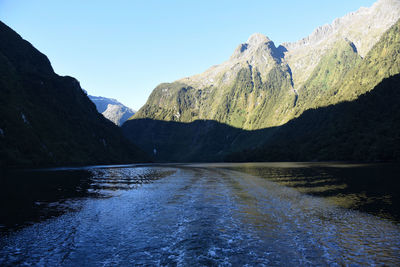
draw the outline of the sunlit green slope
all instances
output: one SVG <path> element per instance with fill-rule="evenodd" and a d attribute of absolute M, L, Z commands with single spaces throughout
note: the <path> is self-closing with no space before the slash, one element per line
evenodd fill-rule
<path fill-rule="evenodd" d="M 247 42 L 239 46 L 228 61 L 213 67 L 201 74 L 185 78 L 175 82 L 161 84 L 153 92 L 144 106 L 130 119 L 141 119 L 146 118 L 165 121 L 190 122 L 197 120 L 213 120 L 243 129 L 252 130 L 281 125 L 299 116 L 306 110 L 325 106 L 347 100 L 351 100 L 373 88 L 384 78 L 399 72 L 398 53 L 399 42 L 398 38 L 399 22 L 390 28 L 386 24 L 388 31 L 385 35 L 384 26 L 372 30 L 368 22 L 363 20 L 366 15 L 360 11 L 361 17 L 346 18 L 359 20 L 352 32 L 344 26 L 337 26 L 338 22 L 321 28 L 322 34 L 318 31 L 303 42 L 276 47 L 274 43 L 265 36 L 258 34 L 252 35 Z M 381 0 L 370 10 L 380 14 L 388 11 L 393 3 Z M 400 10 L 395 0 L 393 10 Z M 376 14 L 371 16 L 376 20 Z M 358 51 L 357 44 L 362 50 Z"/>
<path fill-rule="evenodd" d="M 149 152 L 157 149 L 156 159 L 163 161 L 200 161 L 243 160 L 247 161 L 302 160 L 400 160 L 400 114 L 399 101 L 400 84 L 399 80 L 400 66 L 400 20 L 381 36 L 381 38 L 363 58 L 357 52 L 353 43 L 345 39 L 336 43 L 330 51 L 322 58 L 302 87 L 297 90 L 298 95 L 284 94 L 285 90 L 294 90 L 290 82 L 282 73 L 290 73 L 288 66 L 281 63 L 270 69 L 268 83 L 256 78 L 262 74 L 257 74 L 241 69 L 232 81 L 232 86 L 221 92 L 228 92 L 232 99 L 219 107 L 222 111 L 213 113 L 225 115 L 213 119 L 188 123 L 159 119 L 157 116 L 147 120 L 134 119 L 125 123 L 122 128 L 127 137 L 138 142 L 143 149 Z M 241 117 L 230 111 L 250 107 L 243 104 L 243 96 L 255 92 L 270 94 L 260 105 Z M 276 123 L 280 120 L 288 122 L 272 127 L 265 126 L 260 129 L 256 126 Z M 187 91 L 195 89 L 189 88 L 179 93 L 180 97 L 187 95 Z M 211 107 L 220 100 L 210 98 L 209 102 Z M 240 128 L 238 121 L 244 126 L 251 125 L 250 130 Z M 149 100 L 156 104 L 159 99 L 152 96 Z M 175 101 L 172 93 L 169 100 Z M 161 102 L 167 107 L 169 102 Z M 214 111 L 208 107 L 207 112 Z M 188 116 L 188 122 L 193 118 Z"/>

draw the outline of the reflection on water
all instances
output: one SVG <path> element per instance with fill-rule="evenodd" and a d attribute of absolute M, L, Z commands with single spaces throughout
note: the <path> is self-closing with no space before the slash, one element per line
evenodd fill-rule
<path fill-rule="evenodd" d="M 141 184 L 146 184 L 171 174 L 171 170 L 142 167 L 132 168 L 101 168 L 96 167 L 87 169 L 57 169 L 50 171 L 46 170 L 30 171 L 11 171 L 3 173 L 0 182 L 0 231 L 6 231 L 49 218 L 57 216 L 66 212 L 79 209 L 80 205 L 79 200 L 85 198 L 103 198 L 113 196 L 111 192 L 123 189 L 126 190 L 138 188 Z"/>
<path fill-rule="evenodd" d="M 215 166 L 223 167 L 251 174 L 295 189 L 300 192 L 314 196 L 322 197 L 337 205 L 345 208 L 354 209 L 370 213 L 381 217 L 390 219 L 396 222 L 400 222 L 400 181 L 399 177 L 400 169 L 400 165 L 396 164 L 361 164 L 357 165 L 353 164 L 317 163 L 248 163 L 244 164 L 219 164 Z"/>
<path fill-rule="evenodd" d="M 1 181 L 1 221 L 3 232 L 0 242 L 0 265 L 87 266 L 128 266 L 133 264 L 160 265 L 265 265 L 272 266 L 336 265 L 400 265 L 400 233 L 398 205 L 399 190 L 395 179 L 397 167 L 385 165 L 306 164 L 218 164 L 112 167 L 65 170 L 8 173 Z"/>

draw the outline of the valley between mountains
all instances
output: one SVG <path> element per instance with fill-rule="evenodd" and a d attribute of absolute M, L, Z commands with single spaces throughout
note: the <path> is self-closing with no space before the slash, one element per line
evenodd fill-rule
<path fill-rule="evenodd" d="M 228 60 L 199 74 L 169 83 L 162 83 L 155 88 L 142 108 L 136 113 L 116 100 L 87 95 L 76 79 L 57 75 L 46 57 L 5 24 L 0 22 L 0 166 L 40 166 L 98 164 L 142 162 L 281 161 L 318 161 L 327 160 L 350 161 L 400 161 L 400 0 L 379 0 L 369 8 L 362 8 L 317 29 L 310 35 L 296 42 L 277 45 L 265 35 L 258 33 L 252 34 L 245 43 L 239 45 Z"/>
<path fill-rule="evenodd" d="M 400 0 L 378 0 L 369 7 L 363 7 L 316 29 L 308 36 L 296 42 L 278 44 L 262 33 L 251 34 L 253 27 L 262 28 L 275 20 L 281 25 L 288 21 L 286 7 L 310 20 L 292 4 L 302 5 L 303 12 L 320 12 L 327 2 L 310 1 L 268 2 L 164 1 L 48 1 L 38 6 L 27 1 L 0 1 L 0 17 L 13 7 L 19 13 L 4 19 L 49 54 L 50 59 L 1 20 L 0 29 L 0 266 L 354 266 L 400 266 L 400 68 Z M 236 48 L 227 60 L 198 74 L 157 85 L 137 112 L 123 104 L 141 103 L 143 82 L 154 82 L 179 69 L 188 70 L 202 65 L 191 58 L 188 64 L 179 64 L 174 48 L 183 59 L 187 51 L 202 60 L 205 50 L 209 58 L 221 51 L 213 34 L 217 34 L 227 47 L 232 44 L 226 36 L 241 37 L 244 31 L 250 37 Z M 60 75 L 65 59 L 71 60 L 73 68 L 68 70 L 80 77 L 82 84 L 74 77 Z M 186 40 L 195 34 L 202 53 Z M 213 16 L 225 23 L 226 32 L 213 23 Z M 349 9 L 349 1 L 335 2 L 330 4 Z M 169 69 L 164 67 L 165 59 L 157 53 L 167 51 Z M 250 23 L 239 35 L 237 24 Z M 132 97 L 113 98 L 127 93 Z M 175 37 L 183 30 L 183 40 Z M 177 20 L 172 25 L 165 18 Z M 262 32 L 275 32 L 267 27 Z M 20 19 L 26 28 L 17 25 Z M 230 16 L 221 16 L 221 10 Z"/>

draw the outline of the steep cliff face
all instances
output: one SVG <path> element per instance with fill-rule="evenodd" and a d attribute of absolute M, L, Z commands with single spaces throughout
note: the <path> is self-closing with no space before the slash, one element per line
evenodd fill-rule
<path fill-rule="evenodd" d="M 86 94 L 81 88 L 78 81 L 71 77 L 61 77 L 55 74 L 47 57 L 38 51 L 33 46 L 0 21 L 0 166 L 27 166 L 73 164 L 90 164 L 113 163 L 145 161 L 149 158 L 140 150 L 124 138 L 119 128 L 109 121 L 96 111 L 95 105 L 90 101 Z"/>
<path fill-rule="evenodd" d="M 353 101 L 347 101 L 321 108 L 306 111 L 299 117 L 275 129 L 265 129 L 262 135 L 265 143 L 255 148 L 250 146 L 244 149 L 240 149 L 236 152 L 224 158 L 224 160 L 233 161 L 331 161 L 339 160 L 344 161 L 400 161 L 400 101 L 400 73 L 385 79 L 370 91 L 363 94 Z"/>
<path fill-rule="evenodd" d="M 285 54 L 285 58 L 292 69 L 295 88 L 298 89 L 307 81 L 314 69 L 319 63 L 323 56 L 333 48 L 337 42 L 346 39 L 353 43 L 356 50 L 361 57 L 365 57 L 373 46 L 378 42 L 383 33 L 391 27 L 400 17 L 400 0 L 379 0 L 368 8 L 363 7 L 358 10 L 338 19 L 334 20 L 332 24 L 327 24 L 316 29 L 312 34 L 297 42 L 291 43 L 284 43 L 283 46 L 288 50 Z"/>
<path fill-rule="evenodd" d="M 138 142 L 143 149 L 149 153 L 157 152 L 153 155 L 157 161 L 184 162 L 241 161 L 326 161 L 400 161 L 400 155 L 400 88 L 400 73 L 385 79 L 370 91 L 363 94 L 353 101 L 347 101 L 337 104 L 305 111 L 302 115 L 282 126 L 250 131 L 233 127 L 213 121 L 201 120 L 190 123 L 171 122 L 146 119 L 137 119 L 124 124 L 122 128 L 126 135 Z"/>
<path fill-rule="evenodd" d="M 324 160 L 393 161 L 400 160 L 400 75 L 400 20 L 389 29 L 363 59 L 355 51 L 352 43 L 348 41 L 339 42 L 321 61 L 300 92 L 295 106 L 291 109 L 295 118 L 284 125 L 255 130 L 246 130 L 209 120 L 200 120 L 190 123 L 171 122 L 147 119 L 136 119 L 126 122 L 122 128 L 126 136 L 139 143 L 144 150 L 150 153 L 156 148 L 155 160 L 164 161 L 301 161 Z"/>
<path fill-rule="evenodd" d="M 381 38 L 369 52 L 362 58 L 355 52 L 352 43 L 343 43 L 337 48 L 328 53 L 320 62 L 304 85 L 300 88 L 299 93 L 298 109 L 295 109 L 298 114 L 307 109 L 336 104 L 344 101 L 355 100 L 361 95 L 371 90 L 384 79 L 400 73 L 400 21 L 398 21 L 385 33 L 381 37 Z"/>
<path fill-rule="evenodd" d="M 199 119 L 212 119 L 220 122 L 224 122 L 236 127 L 245 128 L 259 127 L 276 123 L 279 118 L 274 117 L 275 108 L 284 109 L 291 105 L 280 107 L 282 101 L 292 103 L 296 97 L 292 87 L 290 67 L 283 61 L 283 51 L 275 46 L 268 38 L 260 34 L 253 34 L 246 43 L 240 45 L 228 61 L 220 65 L 211 68 L 204 73 L 172 83 L 161 84 L 154 90 L 145 106 L 137 112 L 134 118 L 150 118 L 171 121 L 189 122 Z M 264 116 L 255 116 L 261 112 Z"/>
<path fill-rule="evenodd" d="M 375 56 L 370 53 L 384 34 L 400 17 L 400 0 L 380 0 L 369 8 L 362 8 L 315 30 L 311 35 L 295 43 L 286 43 L 277 47 L 270 39 L 261 34 L 254 34 L 244 44 L 240 44 L 228 61 L 212 67 L 203 73 L 182 79 L 172 83 L 161 84 L 155 89 L 142 109 L 137 112 L 133 119 L 147 118 L 167 121 L 190 122 L 200 119 L 212 120 L 232 126 L 249 130 L 281 125 L 298 116 L 307 109 L 331 104 L 350 99 L 372 88 L 388 75 L 370 75 L 367 82 L 369 86 L 363 87 L 355 94 L 349 84 L 341 88 L 343 79 L 350 80 L 356 68 L 362 68 Z M 387 65 L 382 65 L 378 72 L 396 74 L 395 66 L 389 71 Z M 384 55 L 375 53 L 379 58 Z"/>
<path fill-rule="evenodd" d="M 364 8 L 317 30 L 310 36 L 298 42 L 277 47 L 266 37 L 258 34 L 254 35 L 244 44 L 239 46 L 227 62 L 209 69 L 205 73 L 182 79 L 174 83 L 160 85 L 153 92 L 145 106 L 130 120 L 124 124 L 123 131 L 127 137 L 140 143 L 143 149 L 149 152 L 157 148 L 156 161 L 211 161 L 232 160 L 236 161 L 321 160 L 399 160 L 400 150 L 399 143 L 400 129 L 398 101 L 400 64 L 400 25 L 399 0 L 380 0 L 370 8 Z"/>

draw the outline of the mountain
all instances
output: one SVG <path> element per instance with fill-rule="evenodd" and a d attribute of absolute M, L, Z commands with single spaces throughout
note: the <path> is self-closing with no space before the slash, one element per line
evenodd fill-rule
<path fill-rule="evenodd" d="M 400 0 L 380 0 L 369 8 L 363 8 L 316 30 L 309 36 L 295 43 L 287 43 L 276 47 L 272 41 L 260 34 L 253 34 L 246 43 L 239 46 L 229 60 L 198 75 L 159 85 L 151 94 L 146 104 L 129 120 L 122 126 L 125 136 L 140 143 L 141 148 L 150 153 L 156 148 L 155 158 L 161 161 L 281 160 L 309 160 L 318 159 L 341 160 L 398 160 L 398 146 L 384 147 L 398 141 L 398 113 L 392 100 L 386 103 L 393 114 L 380 123 L 376 114 L 391 114 L 385 111 L 384 91 L 393 97 L 397 96 L 392 90 L 398 88 L 396 75 L 400 73 Z M 344 143 L 336 144 L 344 151 L 336 152 L 333 140 Z M 312 156 L 310 147 L 317 147 L 322 150 Z M 376 128 L 368 134 L 363 124 Z M 353 141 L 361 147 L 347 146 L 348 140 Z M 389 126 L 393 129 L 393 138 L 386 134 Z M 350 149 L 372 153 L 360 155 Z M 360 121 L 352 128 L 350 122 L 355 122 L 358 115 Z M 362 116 L 362 108 L 366 108 L 369 116 Z M 367 140 L 371 141 L 375 147 L 368 148 Z M 354 141 L 362 135 L 365 142 Z M 385 149 L 392 151 L 383 156 Z M 344 139 L 340 134 L 345 134 L 349 139 Z M 303 124 L 313 130 L 312 134 Z M 349 132 L 340 132 L 342 127 Z M 380 105 L 371 106 L 374 101 Z M 380 142 L 372 142 L 374 137 Z M 348 113 L 341 110 L 344 106 Z M 389 82 L 384 79 L 394 78 Z"/>
<path fill-rule="evenodd" d="M 104 117 L 105 117 L 114 123 L 118 126 L 120 126 L 127 120 L 135 114 L 135 111 L 127 107 L 121 103 L 114 99 L 97 96 L 94 96 L 88 95 L 89 99 L 95 104 L 97 109 L 99 113 L 102 113 Z"/>
<path fill-rule="evenodd" d="M 78 81 L 70 76 L 63 77 L 55 74 L 47 57 L 41 53 L 6 25 L 0 21 L 0 166 L 43 166 L 79 164 L 127 163 L 148 161 L 148 156 L 143 152 L 124 138 L 119 128 L 98 113 L 95 106 L 81 88 Z"/>
<path fill-rule="evenodd" d="M 131 109 L 123 105 L 113 105 L 109 104 L 106 110 L 102 113 L 104 117 L 105 117 L 114 123 L 118 126 L 120 126 L 131 117 L 136 113 Z"/>
<path fill-rule="evenodd" d="M 229 161 L 324 161 L 329 160 L 356 161 L 400 161 L 400 101 L 400 73 L 385 79 L 372 90 L 362 95 L 355 100 L 307 111 L 297 118 L 284 125 L 277 128 L 264 140 L 264 144 L 255 148 L 249 148 L 232 153 L 223 159 Z"/>
<path fill-rule="evenodd" d="M 400 155 L 400 80 L 400 73 L 385 79 L 372 90 L 362 95 L 355 100 L 306 111 L 299 117 L 281 126 L 249 131 L 213 121 L 205 120 L 199 120 L 189 123 L 161 121 L 146 119 L 138 119 L 131 123 L 125 123 L 122 129 L 140 144 L 143 149 L 149 153 L 155 151 L 155 158 L 160 161 L 167 162 L 200 162 L 223 161 L 240 162 L 257 161 L 314 161 L 318 160 L 374 161 L 400 161 Z"/>
<path fill-rule="evenodd" d="M 292 86 L 289 67 L 283 60 L 283 53 L 281 49 L 276 48 L 273 42 L 261 34 L 253 34 L 245 44 L 240 45 L 228 61 L 220 65 L 213 67 L 202 74 L 180 80 L 176 82 L 161 84 L 153 91 L 145 105 L 137 112 L 133 118 L 147 118 L 170 121 L 189 122 L 199 119 L 209 119 L 228 124 L 235 127 L 246 128 L 258 128 L 265 125 L 271 124 L 268 119 L 281 100 L 294 98 L 293 89 L 289 90 Z"/>
<path fill-rule="evenodd" d="M 299 41 L 292 43 L 284 43 L 283 45 L 288 51 L 285 57 L 293 72 L 293 78 L 296 89 L 300 88 L 308 79 L 322 57 L 334 47 L 336 43 L 345 39 L 353 43 L 357 52 L 361 57 L 365 57 L 373 46 L 379 41 L 383 33 L 391 27 L 400 18 L 400 1 L 396 0 L 379 0 L 369 8 L 362 7 L 357 11 L 346 15 L 333 21 L 333 23 L 319 27 L 309 36 Z"/>
<path fill-rule="evenodd" d="M 326 87 L 332 88 L 335 83 L 340 83 L 348 71 L 356 69 L 383 35 L 400 17 L 400 0 L 380 0 L 369 8 L 362 8 L 341 18 L 337 19 L 331 24 L 320 27 L 309 36 L 295 43 L 285 43 L 277 47 L 270 39 L 261 34 L 254 34 L 243 44 L 239 45 L 228 61 L 212 67 L 203 73 L 182 79 L 172 83 L 163 83 L 156 87 L 145 104 L 135 115 L 133 119 L 147 118 L 166 121 L 189 122 L 201 119 L 213 120 L 236 127 L 250 130 L 281 125 L 298 116 L 307 109 L 323 106 L 316 99 L 326 94 Z M 323 100 L 324 105 L 336 103 L 334 98 Z M 383 77 L 379 76 L 374 80 L 372 87 L 381 81 Z M 326 86 L 318 86 L 323 82 Z"/>

